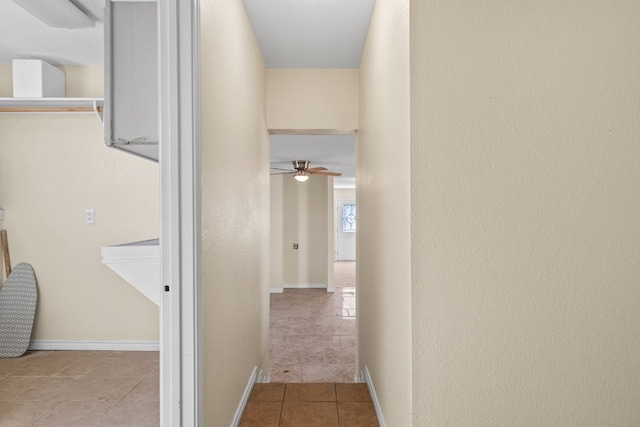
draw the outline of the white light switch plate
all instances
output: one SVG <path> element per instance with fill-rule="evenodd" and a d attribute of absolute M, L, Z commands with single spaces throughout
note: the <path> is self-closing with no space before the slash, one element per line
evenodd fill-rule
<path fill-rule="evenodd" d="M 87 224 L 95 224 L 95 211 L 92 209 L 89 209 L 85 210 L 85 218 L 84 223 Z"/>

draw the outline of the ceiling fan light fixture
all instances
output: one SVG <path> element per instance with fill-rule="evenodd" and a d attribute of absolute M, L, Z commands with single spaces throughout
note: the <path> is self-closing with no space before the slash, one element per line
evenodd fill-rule
<path fill-rule="evenodd" d="M 304 182 L 308 180 L 309 179 L 309 175 L 305 172 L 300 170 L 298 171 L 297 171 L 293 178 L 299 182 Z"/>
<path fill-rule="evenodd" d="M 296 161 L 292 161 L 295 170 L 305 170 L 309 168 L 310 162 L 306 160 L 294 160 Z"/>

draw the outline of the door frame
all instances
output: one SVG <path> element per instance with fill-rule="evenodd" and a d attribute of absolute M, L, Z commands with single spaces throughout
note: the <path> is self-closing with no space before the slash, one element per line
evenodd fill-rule
<path fill-rule="evenodd" d="M 159 135 L 160 197 L 161 220 L 160 243 L 162 296 L 160 306 L 160 425 L 164 427 L 202 426 L 202 319 L 201 297 L 201 171 L 200 158 L 201 144 L 200 87 L 200 0 L 158 0 L 159 114 L 160 120 Z"/>

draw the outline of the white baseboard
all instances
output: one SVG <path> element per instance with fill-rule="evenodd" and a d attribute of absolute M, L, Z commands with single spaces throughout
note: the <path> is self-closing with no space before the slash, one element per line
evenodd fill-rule
<path fill-rule="evenodd" d="M 386 427 L 386 425 L 377 396 L 370 374 L 368 367 L 365 366 L 364 370 L 361 374 L 359 379 L 356 375 L 356 379 L 360 381 L 357 382 L 363 382 L 367 384 L 374 406 L 380 427 Z"/>
<path fill-rule="evenodd" d="M 106 351 L 159 351 L 160 346 L 158 341 L 96 341 L 74 340 L 30 340 L 29 350 L 76 350 L 93 351 L 97 350 Z"/>
<path fill-rule="evenodd" d="M 336 288 L 332 287 L 328 287 L 327 284 L 321 283 L 288 283 L 284 284 L 282 288 L 270 288 L 270 293 L 283 293 L 285 289 L 325 289 L 329 292 L 334 292 Z"/>
<path fill-rule="evenodd" d="M 254 386 L 259 378 L 257 365 L 253 370 L 246 387 L 244 392 L 240 403 L 236 411 L 231 427 L 238 427 L 242 418 L 245 408 Z"/>
<path fill-rule="evenodd" d="M 325 283 L 285 283 L 283 286 L 284 289 L 325 289 L 327 288 L 327 284 Z"/>

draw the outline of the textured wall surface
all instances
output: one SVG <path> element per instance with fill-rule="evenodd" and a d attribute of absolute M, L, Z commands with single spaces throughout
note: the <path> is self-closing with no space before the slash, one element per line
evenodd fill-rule
<path fill-rule="evenodd" d="M 283 282 L 288 284 L 309 283 L 320 283 L 327 284 L 329 279 L 328 260 L 330 222 L 330 212 L 329 195 L 333 190 L 331 186 L 333 180 L 327 177 L 319 176 L 313 176 L 307 181 L 303 183 L 298 182 L 290 176 L 286 176 L 281 179 L 283 184 L 282 209 L 282 232 Z M 293 249 L 293 243 L 299 243 L 299 249 Z"/>
<path fill-rule="evenodd" d="M 254 366 L 268 370 L 267 352 L 268 348 L 269 282 L 269 151 L 265 109 L 266 77 L 262 57 L 240 0 L 206 1 L 201 2 L 202 117 L 203 287 L 203 305 L 204 423 L 208 426 L 230 425 Z"/>
<path fill-rule="evenodd" d="M 358 364 L 360 370 L 368 366 L 388 426 L 409 426 L 411 422 L 411 342 L 410 185 L 409 163 L 410 137 L 409 108 L 409 28 L 408 1 L 378 0 L 375 9 L 361 63 L 360 79 L 359 131 L 356 145 L 358 226 L 357 239 L 357 280 Z"/>
<path fill-rule="evenodd" d="M 358 129 L 358 69 L 291 69 L 267 69 L 267 121 L 269 129 Z"/>
<path fill-rule="evenodd" d="M 103 141 L 103 127 L 96 115 L 57 114 L 53 115 L 35 114 L 13 115 L 3 113 L 0 117 L 0 204 L 6 211 L 6 217 L 0 226 L 7 229 L 12 263 L 27 262 L 33 265 L 38 283 L 39 297 L 33 338 L 41 340 L 81 340 L 91 341 L 158 340 L 158 307 L 101 262 L 101 246 L 154 238 L 159 236 L 158 167 L 156 163 L 107 148 Z M 65 67 L 68 96 L 98 97 L 102 95 L 102 67 Z M 12 97 L 11 66 L 0 66 L 0 96 Z M 95 225 L 84 225 L 84 209 L 95 209 Z"/>
<path fill-rule="evenodd" d="M 282 288 L 284 283 L 283 278 L 283 180 L 286 178 L 282 175 L 270 176 L 270 249 L 269 253 L 270 261 L 270 288 Z"/>
<path fill-rule="evenodd" d="M 508 425 L 627 426 L 640 424 L 640 243 L 640 119 L 640 52 L 638 48 L 640 5 L 637 1 L 478 2 L 467 0 L 441 1 L 412 0 L 411 5 L 411 157 L 414 425 L 485 426 Z"/>

